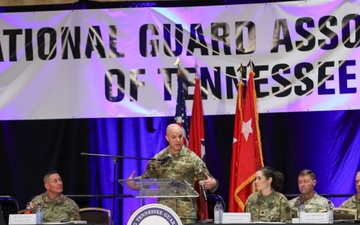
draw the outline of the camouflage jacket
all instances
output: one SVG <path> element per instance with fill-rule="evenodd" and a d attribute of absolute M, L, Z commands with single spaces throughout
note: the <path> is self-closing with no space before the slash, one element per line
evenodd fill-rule
<path fill-rule="evenodd" d="M 317 212 L 326 211 L 328 203 L 329 200 L 315 193 L 314 197 L 305 201 L 304 200 L 305 210 L 307 212 Z M 299 216 L 298 210 L 302 201 L 301 195 L 295 198 L 288 201 L 291 207 L 294 212 L 296 211 L 298 216 Z M 333 203 L 331 201 L 332 206 L 334 207 Z"/>
<path fill-rule="evenodd" d="M 190 184 L 194 188 L 194 176 L 199 180 L 205 180 L 206 178 L 204 172 L 211 176 L 205 164 L 194 152 L 187 148 L 188 147 L 183 146 L 181 150 L 178 154 L 172 156 L 167 162 L 163 163 L 154 160 L 149 162 L 146 169 L 145 173 L 140 176 L 142 178 L 173 178 L 183 180 Z M 181 219 L 197 219 L 197 210 L 196 199 L 192 198 L 159 198 L 157 203 L 165 205 L 174 210 Z M 153 158 L 158 159 L 162 159 L 169 155 L 170 153 L 167 147 L 154 156 Z M 213 188 L 209 191 L 213 192 L 217 189 L 218 185 Z"/>
<path fill-rule="evenodd" d="M 357 199 L 356 195 L 353 195 L 352 197 L 343 202 L 340 206 L 340 208 L 345 208 L 356 209 L 358 212 L 358 219 L 360 219 L 360 199 Z"/>
<path fill-rule="evenodd" d="M 71 199 L 62 194 L 60 195 L 59 199 L 55 200 L 51 199 L 46 192 L 39 195 L 32 199 L 30 204 L 32 208 L 33 213 L 36 213 L 37 204 L 41 204 L 43 211 L 43 222 L 58 222 L 64 220 L 71 221 L 80 220 L 79 209 L 78 205 Z"/>
<path fill-rule="evenodd" d="M 254 193 L 249 196 L 246 202 L 245 207 L 245 212 L 250 212 L 251 216 L 252 222 L 279 222 L 290 223 L 292 222 L 292 218 L 290 206 L 286 197 L 282 194 L 273 190 L 269 196 L 265 197 L 259 192 Z"/>

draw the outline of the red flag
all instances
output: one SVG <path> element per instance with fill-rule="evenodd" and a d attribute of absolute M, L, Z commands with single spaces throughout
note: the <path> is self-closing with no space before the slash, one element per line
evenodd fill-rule
<path fill-rule="evenodd" d="M 202 101 L 200 87 L 200 79 L 196 76 L 195 81 L 194 97 L 193 101 L 192 114 L 190 124 L 189 143 L 188 147 L 193 151 L 201 158 L 204 160 L 205 151 L 204 144 L 204 133 L 203 112 Z M 207 202 L 204 202 L 204 197 L 199 189 L 199 182 L 195 182 L 195 189 L 200 193 L 200 197 L 197 199 L 198 203 L 198 212 L 200 220 L 204 220 L 208 219 L 208 207 Z"/>
<path fill-rule="evenodd" d="M 247 197 L 252 193 L 252 183 L 255 177 L 255 174 L 258 168 L 263 167 L 263 163 L 260 133 L 258 119 L 256 92 L 254 86 L 254 72 L 251 70 L 249 74 L 249 78 L 246 90 L 245 106 L 242 108 L 242 94 L 241 85 L 239 85 L 238 97 L 235 115 L 234 132 L 234 138 L 231 167 L 230 178 L 229 212 L 243 212 Z"/>
<path fill-rule="evenodd" d="M 190 124 L 189 143 L 188 147 L 197 154 L 200 158 L 204 160 L 205 151 L 204 146 L 204 133 L 203 112 L 202 101 L 200 89 L 200 83 L 199 78 L 195 78 L 195 85 L 192 112 Z"/>

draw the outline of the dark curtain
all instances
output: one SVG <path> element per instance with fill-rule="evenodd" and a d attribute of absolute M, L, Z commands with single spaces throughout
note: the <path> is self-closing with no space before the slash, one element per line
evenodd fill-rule
<path fill-rule="evenodd" d="M 118 182 L 118 179 L 127 178 L 134 170 L 138 176 L 145 170 L 147 160 L 121 158 L 102 156 L 85 156 L 80 153 L 102 154 L 112 156 L 129 156 L 150 158 L 167 145 L 164 137 L 166 126 L 173 121 L 173 117 L 156 117 L 152 118 L 116 118 L 16 121 L 2 121 L 0 133 L 0 195 L 10 195 L 17 199 L 21 210 L 32 196 L 42 193 L 44 189 L 42 178 L 46 171 L 53 169 L 58 170 L 63 179 L 65 195 L 106 195 L 105 198 L 96 197 L 88 198 L 75 198 L 81 207 L 90 205 L 110 208 L 115 207 L 115 224 L 126 224 L 132 210 L 135 210 L 145 202 L 130 198 L 120 198 L 126 192 Z M 284 173 L 285 177 L 283 193 L 288 194 L 298 193 L 297 174 L 301 169 L 312 169 L 316 173 L 318 183 L 315 188 L 318 194 L 355 194 L 355 185 L 354 178 L 356 171 L 360 170 L 360 111 L 356 110 L 343 111 L 307 112 L 260 114 L 260 126 L 264 160 L 265 164 Z M 220 116 L 205 116 L 206 162 L 211 174 L 220 181 L 220 187 L 216 193 L 222 195 L 227 202 L 228 198 L 229 176 L 232 146 L 234 115 L 222 115 Z M 337 207 L 345 198 L 333 198 L 334 203 Z M 119 196 L 112 199 L 114 193 Z"/>

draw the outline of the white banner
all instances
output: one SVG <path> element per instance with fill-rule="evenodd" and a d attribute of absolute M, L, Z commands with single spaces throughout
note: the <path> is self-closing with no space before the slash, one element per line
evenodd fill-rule
<path fill-rule="evenodd" d="M 177 68 L 174 64 L 178 56 L 182 63 L 181 71 L 185 76 L 185 91 L 187 111 L 191 113 L 194 79 L 196 72 L 194 66 L 196 61 L 203 91 L 203 106 L 205 115 L 231 114 L 235 112 L 236 85 L 239 74 L 237 70 L 240 64 L 246 65 L 251 57 L 255 65 L 259 112 L 280 112 L 360 109 L 359 82 L 360 2 L 356 1 L 316 1 L 276 3 L 176 8 L 139 8 L 15 13 L 0 13 L 0 120 L 32 119 L 170 116 L 175 115 L 177 84 Z"/>

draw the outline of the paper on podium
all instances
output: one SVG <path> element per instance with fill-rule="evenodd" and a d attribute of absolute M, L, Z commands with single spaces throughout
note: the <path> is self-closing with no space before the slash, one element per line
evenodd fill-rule
<path fill-rule="evenodd" d="M 190 184 L 183 180 L 176 179 L 172 178 L 135 178 L 134 180 L 120 179 L 117 181 L 124 187 L 123 190 L 124 194 L 128 194 L 132 195 L 137 198 L 163 198 L 186 197 L 198 197 L 199 195 Z"/>

